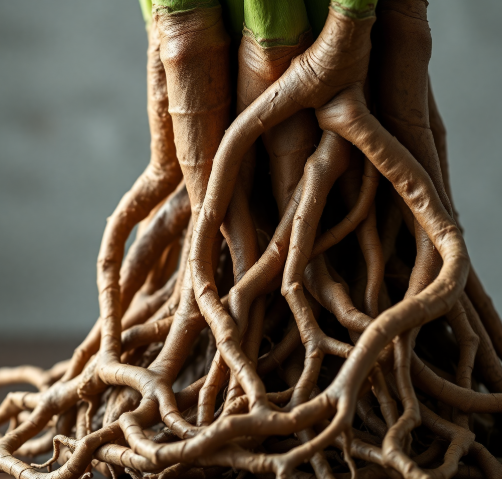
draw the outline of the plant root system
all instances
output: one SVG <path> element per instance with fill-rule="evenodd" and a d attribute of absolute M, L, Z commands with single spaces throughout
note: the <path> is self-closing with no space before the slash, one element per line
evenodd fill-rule
<path fill-rule="evenodd" d="M 151 134 L 151 161 L 107 221 L 97 264 L 100 318 L 71 358 L 46 371 L 30 366 L 0 369 L 0 386 L 27 382 L 39 392 L 10 392 L 0 406 L 0 422 L 10 426 L 0 441 L 0 469 L 18 479 L 76 479 L 90 476 L 93 470 L 114 478 L 126 473 L 135 479 L 200 478 L 375 478 L 433 479 L 502 477 L 500 423 L 502 400 L 502 323 L 470 262 L 451 197 L 445 131 L 427 75 L 432 43 L 425 0 L 381 0 L 377 3 L 343 1 L 330 3 L 322 32 L 314 39 L 302 1 L 277 2 L 282 17 L 260 0 L 244 0 L 244 32 L 239 46 L 225 19 L 232 2 L 200 1 L 172 2 L 161 0 L 143 8 L 152 15 L 148 25 L 148 112 Z M 264 8 L 273 24 L 295 9 L 294 36 L 282 37 L 258 28 L 253 8 Z M 52 451 L 52 459 L 41 465 L 22 460 Z M 126 253 L 125 242 L 138 223 L 137 237 Z"/>

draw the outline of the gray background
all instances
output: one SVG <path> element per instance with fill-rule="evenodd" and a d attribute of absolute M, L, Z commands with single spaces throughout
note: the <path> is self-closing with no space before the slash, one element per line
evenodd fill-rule
<path fill-rule="evenodd" d="M 137 0 L 87 0 L 83 2 L 25 0 L 13 2 L 2 0 L 0 4 L 0 340 L 28 339 L 32 341 L 65 338 L 72 344 L 88 331 L 98 314 L 95 280 L 95 262 L 106 217 L 148 162 L 149 140 L 145 104 L 145 61 L 146 37 Z M 500 161 L 499 145 L 502 132 L 502 94 L 501 28 L 502 2 L 487 0 L 481 3 L 464 0 L 433 0 L 428 8 L 434 42 L 431 76 L 438 103 L 447 126 L 454 198 L 460 213 L 472 259 L 496 305 L 502 308 L 502 257 L 499 246 L 502 239 L 502 165 Z"/>

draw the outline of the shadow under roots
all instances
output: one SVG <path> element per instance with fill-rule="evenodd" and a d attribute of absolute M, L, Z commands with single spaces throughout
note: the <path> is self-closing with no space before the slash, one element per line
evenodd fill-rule
<path fill-rule="evenodd" d="M 415 351 L 425 364 L 431 368 L 437 375 L 451 381 L 455 377 L 459 356 L 459 348 L 452 330 L 445 318 L 441 318 L 429 323 L 422 327 L 417 337 Z M 472 413 L 469 425 L 476 436 L 476 441 L 485 445 L 495 457 L 502 457 L 502 421 L 499 414 L 490 415 L 481 413 Z M 479 378 L 480 367 L 475 363 L 472 385 L 472 390 L 483 393 L 489 393 L 488 389 Z M 448 412 L 446 406 L 438 401 L 429 399 L 425 396 L 418 395 L 419 399 L 428 402 L 428 406 L 438 414 Z M 414 431 L 418 437 L 427 430 L 423 426 Z M 474 461 L 467 456 L 462 459 L 466 464 L 475 465 Z M 434 436 L 428 433 L 431 438 L 431 443 Z M 427 441 L 426 437 L 422 438 L 423 442 Z"/>
<path fill-rule="evenodd" d="M 254 174 L 253 187 L 249 203 L 252 215 L 257 228 L 266 233 L 269 238 L 272 236 L 279 222 L 279 216 L 276 201 L 273 195 L 268 154 L 260 137 L 256 142 L 256 162 Z"/>

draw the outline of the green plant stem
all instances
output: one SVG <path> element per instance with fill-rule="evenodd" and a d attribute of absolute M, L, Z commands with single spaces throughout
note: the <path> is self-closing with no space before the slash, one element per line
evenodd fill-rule
<path fill-rule="evenodd" d="M 374 15 L 376 6 L 378 0 L 331 0 L 331 7 L 336 11 L 352 18 L 363 18 Z"/>
<path fill-rule="evenodd" d="M 146 26 L 147 30 L 148 29 L 151 23 L 152 19 L 152 0 L 139 0 L 140 5 L 143 16 Z"/>
<path fill-rule="evenodd" d="M 218 0 L 153 0 L 154 5 L 163 7 L 167 7 L 168 13 L 174 13 L 191 10 L 197 8 L 209 8 L 221 5 Z"/>
<path fill-rule="evenodd" d="M 303 0 L 244 0 L 244 20 L 246 28 L 252 33 L 257 41 L 264 47 L 287 45 L 297 45 L 301 35 L 308 30 L 310 27 L 306 10 Z"/>

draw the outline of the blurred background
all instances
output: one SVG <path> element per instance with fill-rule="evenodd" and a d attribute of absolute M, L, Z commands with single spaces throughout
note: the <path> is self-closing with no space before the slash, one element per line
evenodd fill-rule
<path fill-rule="evenodd" d="M 66 357 L 89 330 L 98 315 L 95 263 L 106 218 L 149 161 L 149 136 L 146 113 L 145 63 L 146 36 L 137 0 L 87 0 L 83 2 L 25 0 L 0 4 L 0 366 L 26 361 L 26 350 L 42 358 L 37 362 L 47 366 L 55 359 Z M 433 54 L 430 70 L 435 95 L 447 127 L 453 192 L 473 262 L 495 304 L 502 312 L 502 164 L 499 144 L 502 133 L 502 58 L 500 53 L 502 2 L 485 0 L 482 7 L 471 0 L 442 0 L 430 3 L 429 15 L 433 38 Z"/>

